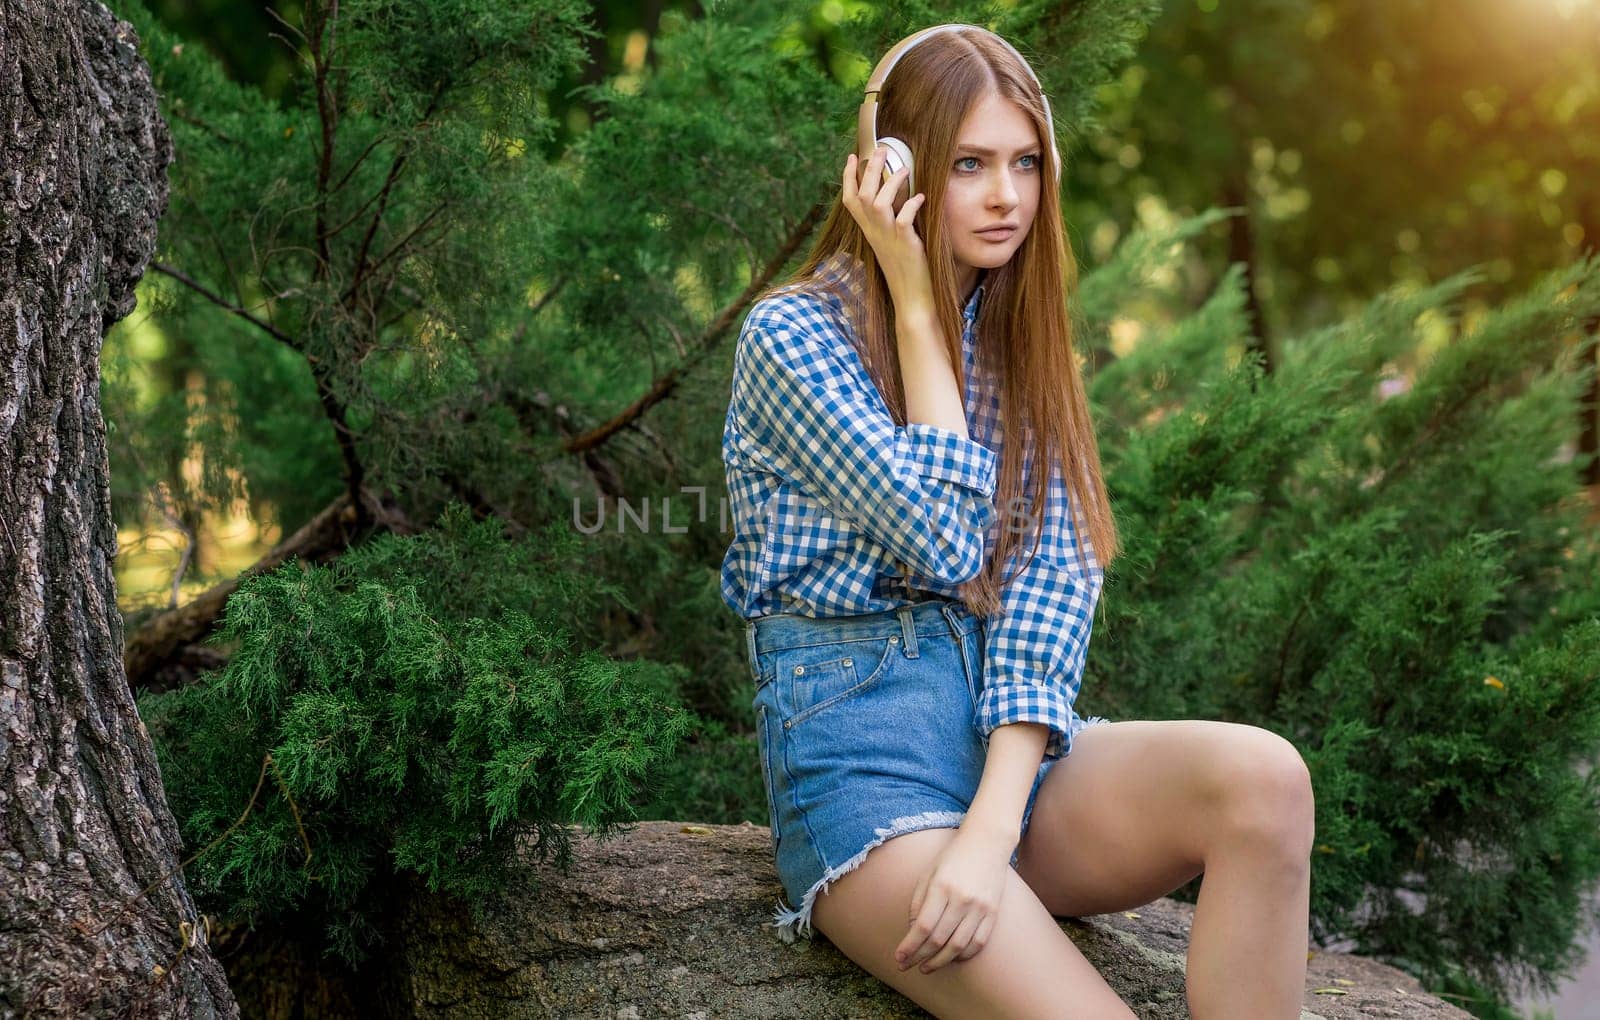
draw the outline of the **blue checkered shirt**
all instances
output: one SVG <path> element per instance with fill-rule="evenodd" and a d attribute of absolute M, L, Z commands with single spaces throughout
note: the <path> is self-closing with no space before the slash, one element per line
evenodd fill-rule
<path fill-rule="evenodd" d="M 981 283 L 963 309 L 964 398 L 970 438 L 925 422 L 897 425 L 854 348 L 838 300 L 821 294 L 767 296 L 750 308 L 737 343 L 722 451 L 735 536 L 720 568 L 724 603 L 745 619 L 783 612 L 818 617 L 878 612 L 908 604 L 907 586 L 959 599 L 958 585 L 980 573 L 1005 521 L 993 501 L 1001 444 L 999 391 L 980 371 L 976 356 L 976 320 L 984 289 Z M 1027 533 L 1007 565 L 1000 610 L 985 620 L 983 687 L 973 721 L 985 744 L 996 726 L 1035 721 L 1050 728 L 1045 757 L 1066 755 L 1077 720 L 1075 705 L 1103 577 L 1086 537 L 1079 538 L 1066 511 L 1068 494 L 1059 470 L 1054 470 L 1037 553 L 1016 573 L 1027 552 Z M 848 271 L 840 253 L 818 269 L 859 296 L 860 265 Z M 1008 517 L 1016 528 L 1030 521 L 1019 513 Z M 1032 470 L 1032 451 L 1025 451 L 1024 471 Z"/>

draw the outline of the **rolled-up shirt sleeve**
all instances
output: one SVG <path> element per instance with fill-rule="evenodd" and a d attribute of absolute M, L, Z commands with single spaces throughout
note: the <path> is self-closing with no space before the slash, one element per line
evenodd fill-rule
<path fill-rule="evenodd" d="M 858 359 L 840 348 L 845 341 L 768 314 L 750 315 L 741 333 L 735 355 L 731 400 L 738 427 L 779 476 L 799 487 L 921 574 L 954 585 L 976 576 L 985 561 L 985 535 L 996 513 L 993 503 L 997 457 L 987 446 L 946 428 L 924 423 L 896 424 L 879 401 Z"/>
<path fill-rule="evenodd" d="M 1026 533 L 1012 554 L 1003 577 L 1017 574 L 1002 590 L 1000 609 L 987 619 L 982 691 L 975 713 L 975 723 L 985 744 L 996 727 L 1017 722 L 1041 723 L 1050 728 L 1044 758 L 1058 758 L 1068 754 L 1074 702 L 1081 684 L 1094 615 L 1103 583 L 1103 571 L 1095 561 L 1092 546 L 1078 535 L 1068 512 L 1068 493 L 1058 465 L 1052 473 L 1037 552 L 1027 560 L 1029 537 Z M 1017 562 L 1026 564 L 1016 573 Z"/>

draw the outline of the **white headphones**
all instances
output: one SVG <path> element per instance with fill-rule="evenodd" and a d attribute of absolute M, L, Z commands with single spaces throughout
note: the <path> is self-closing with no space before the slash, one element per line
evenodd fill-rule
<path fill-rule="evenodd" d="M 899 59 L 916 44 L 935 34 L 967 28 L 974 28 L 991 36 L 1012 52 L 1040 88 L 1053 160 L 1059 171 L 1061 164 L 1048 98 L 1044 96 L 1042 84 L 1026 59 L 1005 39 L 984 27 L 960 23 L 947 23 L 923 29 L 903 39 L 888 51 L 875 68 L 865 86 L 864 98 L 858 113 L 857 153 L 859 162 L 864 164 L 879 144 L 887 147 L 880 185 L 902 168 L 911 168 L 903 184 L 903 191 L 893 199 L 895 205 L 916 193 L 914 159 L 909 146 L 902 140 L 891 136 L 879 138 L 876 133 L 876 117 L 879 97 L 884 82 Z"/>

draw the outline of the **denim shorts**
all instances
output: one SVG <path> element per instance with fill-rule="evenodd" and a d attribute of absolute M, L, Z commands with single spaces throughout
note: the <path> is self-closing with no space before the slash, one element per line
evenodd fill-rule
<path fill-rule="evenodd" d="M 773 925 L 786 943 L 811 934 L 810 916 L 816 896 L 839 876 L 857 867 L 872 848 L 895 836 L 924 829 L 959 826 L 977 790 L 985 762 L 986 746 L 976 726 L 976 708 L 982 682 L 983 622 L 960 601 L 930 597 L 895 609 L 862 615 L 818 618 L 786 613 L 758 617 L 747 622 L 747 654 L 756 689 L 753 706 L 777 874 L 794 909 L 780 900 Z M 1026 833 L 1040 782 L 1057 759 L 1044 759 L 1033 781 L 1017 838 Z M 1073 733 L 1104 718 L 1074 716 Z"/>

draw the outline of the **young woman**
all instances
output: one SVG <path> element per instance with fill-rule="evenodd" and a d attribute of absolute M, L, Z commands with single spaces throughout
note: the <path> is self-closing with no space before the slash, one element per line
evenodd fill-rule
<path fill-rule="evenodd" d="M 1077 271 L 1062 226 L 1054 136 L 1047 103 L 1028 64 L 1002 39 L 975 25 L 940 25 L 908 37 L 887 54 L 869 82 L 855 152 L 844 160 L 841 192 L 812 254 L 793 279 L 752 306 L 737 347 L 723 453 L 737 530 L 722 567 L 722 596 L 747 622 L 747 650 L 776 867 L 793 908 L 780 903 L 776 923 L 786 940 L 816 927 L 847 956 L 937 1016 L 1133 1017 L 1052 918 L 1135 909 L 1204 874 L 1187 960 L 1188 1005 L 1196 1018 L 1298 1018 L 1304 992 L 1313 804 L 1307 768 L 1291 743 L 1260 727 L 1201 720 L 1121 721 L 1079 717 L 1074 707 L 1105 567 L 1116 555 L 1116 536 L 1073 344 L 1066 297 Z M 886 174 L 886 152 L 915 162 Z"/>

